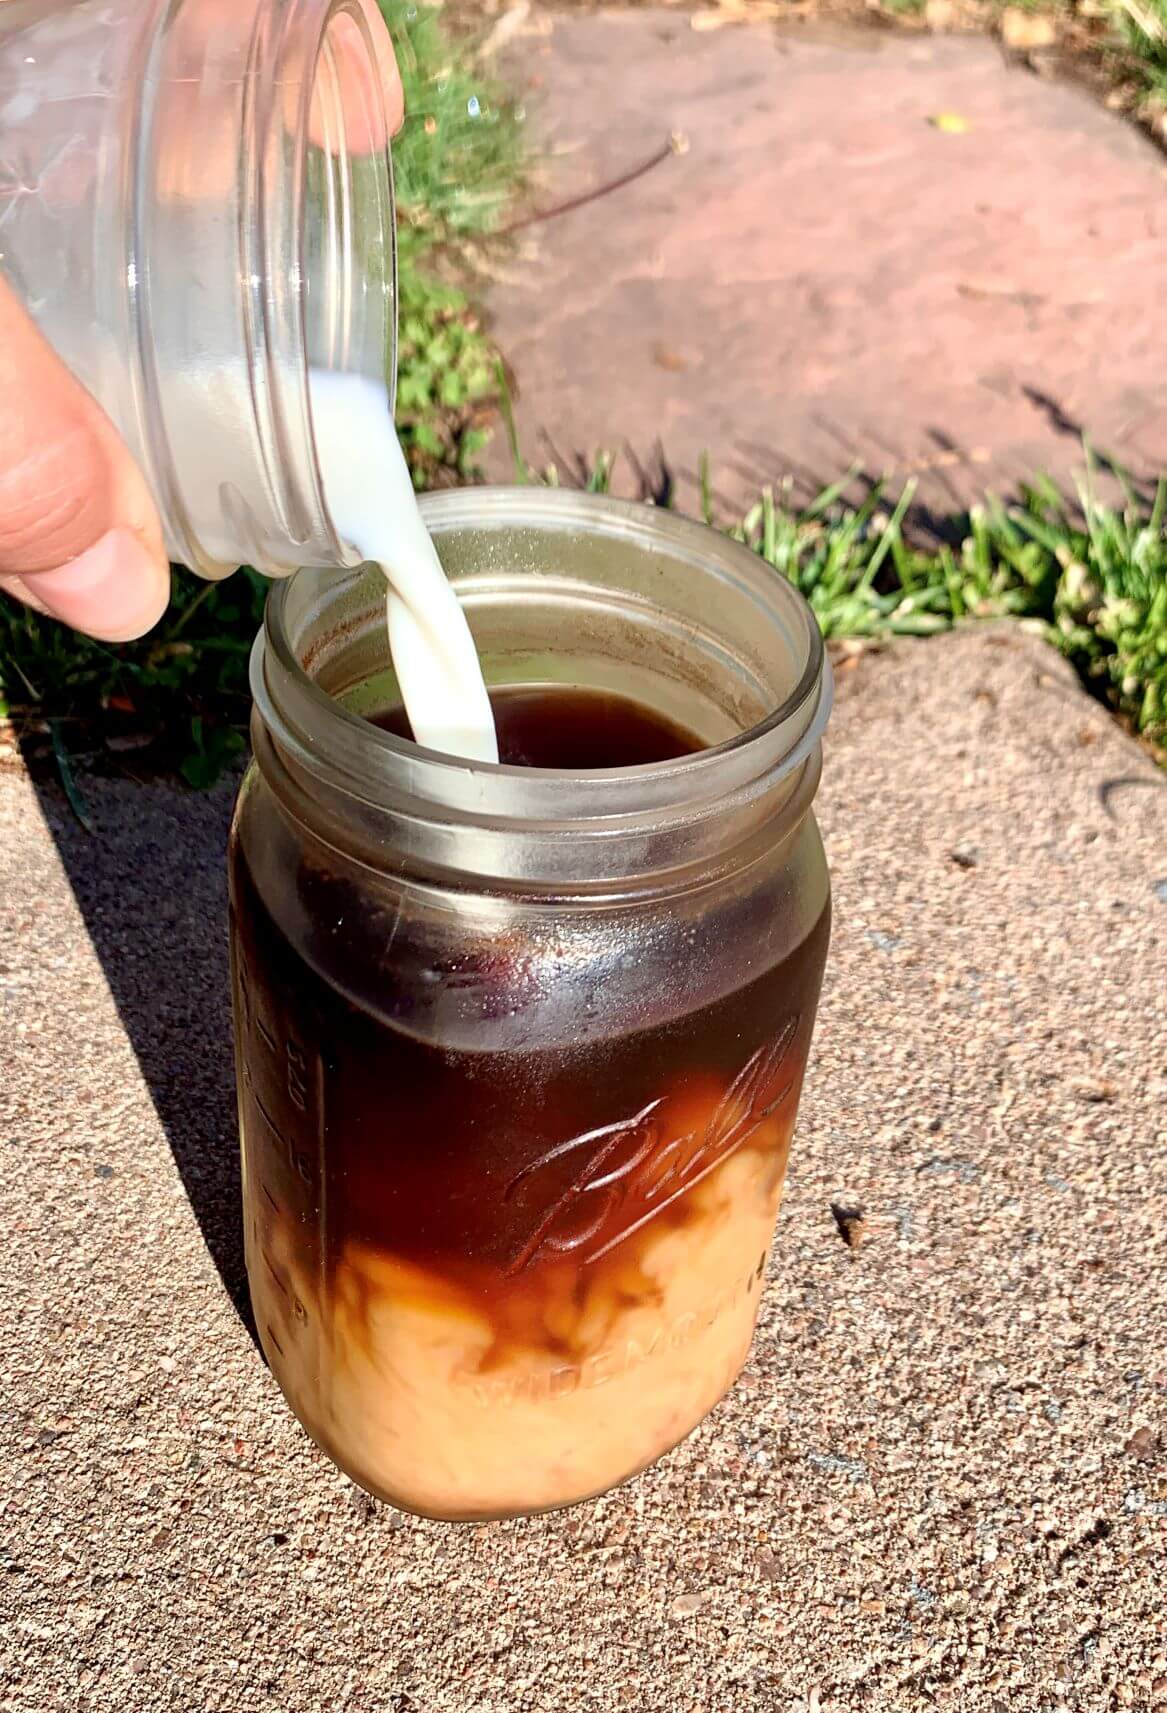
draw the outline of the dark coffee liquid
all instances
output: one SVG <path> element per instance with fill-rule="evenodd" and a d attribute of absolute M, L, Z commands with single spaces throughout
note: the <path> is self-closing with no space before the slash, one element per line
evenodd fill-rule
<path fill-rule="evenodd" d="M 829 935 L 829 908 L 782 962 L 757 955 L 763 937 L 737 920 L 727 931 L 742 939 L 742 985 L 705 1003 L 701 983 L 732 918 L 724 914 L 686 936 L 631 939 L 636 979 L 620 963 L 626 914 L 589 940 L 557 929 L 552 906 L 543 929 L 473 943 L 463 957 L 433 959 L 430 940 L 391 904 L 378 914 L 342 875 L 303 863 L 296 882 L 295 907 L 307 956 L 293 946 L 266 908 L 237 846 L 231 873 L 242 1117 L 249 1210 L 249 1266 L 268 1266 L 290 1303 L 296 1296 L 269 1240 L 283 1221 L 324 1300 L 351 1246 L 410 1264 L 467 1295 L 497 1328 L 493 1362 L 518 1342 L 572 1357 L 574 1330 L 562 1302 L 581 1304 L 606 1269 L 619 1269 L 620 1289 L 636 1299 L 640 1246 L 695 1217 L 699 1188 L 729 1158 L 756 1149 L 759 1182 L 780 1183 L 808 1050 Z M 546 687 L 497 691 L 492 695 L 504 760 L 542 766 L 603 767 L 669 759 L 697 749 L 695 739 L 622 697 Z M 578 996 L 575 1025 L 565 1026 L 562 995 Z M 741 1275 L 755 1277 L 760 1255 L 741 1254 Z M 377 722 L 404 736 L 400 711 Z M 287 1330 L 265 1329 L 278 1350 Z"/>
<path fill-rule="evenodd" d="M 603 691 L 565 686 L 515 686 L 490 691 L 501 762 L 511 765 L 572 770 L 616 768 L 666 762 L 701 749 L 699 740 L 665 718 L 626 697 Z M 373 723 L 396 736 L 409 739 L 413 736 L 404 707 L 373 717 Z"/>

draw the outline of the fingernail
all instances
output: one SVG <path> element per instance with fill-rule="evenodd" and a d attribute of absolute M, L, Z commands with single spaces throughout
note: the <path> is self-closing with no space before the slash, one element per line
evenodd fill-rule
<path fill-rule="evenodd" d="M 102 641 L 127 641 L 141 636 L 159 620 L 169 600 L 169 572 L 130 529 L 116 528 L 107 532 L 87 551 L 56 569 L 26 576 L 26 582 L 51 616 Z"/>

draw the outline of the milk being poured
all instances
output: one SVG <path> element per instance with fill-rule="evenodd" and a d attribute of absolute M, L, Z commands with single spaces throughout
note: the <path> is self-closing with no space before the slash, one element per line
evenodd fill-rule
<path fill-rule="evenodd" d="M 378 563 L 388 582 L 387 615 L 390 648 L 403 702 L 415 737 L 422 746 L 471 760 L 497 762 L 498 752 L 492 711 L 469 626 L 420 515 L 409 470 L 395 432 L 385 388 L 362 376 L 315 369 L 310 372 L 310 391 L 316 447 L 328 507 L 337 532 L 366 559 Z"/>

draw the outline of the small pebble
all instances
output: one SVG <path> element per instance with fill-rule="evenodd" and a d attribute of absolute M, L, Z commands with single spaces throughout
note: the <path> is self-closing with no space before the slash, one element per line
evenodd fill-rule
<path fill-rule="evenodd" d="M 1150 1427 L 1144 1425 L 1135 1430 L 1127 1441 L 1125 1447 L 1127 1453 L 1142 1461 L 1149 1462 L 1155 1457 L 1158 1445 L 1156 1436 Z"/>
<path fill-rule="evenodd" d="M 678 1619 L 693 1616 L 702 1611 L 707 1601 L 708 1596 L 703 1593 L 687 1593 L 674 1598 L 670 1608 L 671 1616 Z"/>
<path fill-rule="evenodd" d="M 846 1206 L 832 1201 L 830 1209 L 840 1236 L 847 1247 L 854 1250 L 860 1247 L 866 1234 L 867 1227 L 863 1209 L 856 1206 Z"/>

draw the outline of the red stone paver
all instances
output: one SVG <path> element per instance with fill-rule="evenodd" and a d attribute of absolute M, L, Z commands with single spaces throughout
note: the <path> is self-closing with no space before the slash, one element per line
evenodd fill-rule
<path fill-rule="evenodd" d="M 701 449 L 712 453 L 718 488 L 732 506 L 794 462 L 818 477 L 835 477 L 854 455 L 876 470 L 925 468 L 925 493 L 941 504 L 1044 466 L 1065 475 L 1081 457 L 1073 422 L 1138 470 L 1167 463 L 1167 329 L 1157 308 L 1167 270 L 1166 165 L 1150 144 L 1084 94 L 1011 67 L 988 40 L 862 36 L 830 41 L 753 26 L 700 34 L 677 12 L 638 11 L 542 18 L 511 59 L 547 153 L 543 204 L 604 183 L 652 154 L 674 128 L 687 134 L 689 149 L 622 190 L 533 228 L 489 302 L 496 334 L 517 376 L 519 430 L 528 449 L 546 429 L 565 453 L 628 441 L 644 454 L 660 436 L 688 505 Z M 929 123 L 937 113 L 959 113 L 969 128 L 955 135 Z M 508 467 L 501 444 L 492 450 L 493 475 Z"/>

